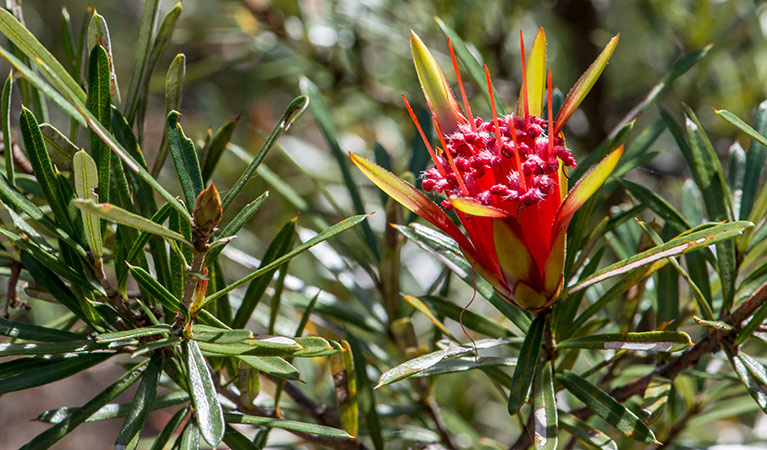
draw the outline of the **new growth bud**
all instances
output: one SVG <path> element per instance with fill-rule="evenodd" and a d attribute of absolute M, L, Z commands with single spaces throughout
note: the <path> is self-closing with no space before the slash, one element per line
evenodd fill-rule
<path fill-rule="evenodd" d="M 203 251 L 207 245 L 209 239 L 215 231 L 217 226 L 222 219 L 223 211 L 221 200 L 218 191 L 212 183 L 208 188 L 204 189 L 196 198 L 193 210 L 194 228 L 194 242 L 198 251 Z"/>

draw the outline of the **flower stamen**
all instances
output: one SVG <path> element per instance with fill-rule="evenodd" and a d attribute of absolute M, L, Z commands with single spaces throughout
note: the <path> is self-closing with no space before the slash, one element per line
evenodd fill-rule
<path fill-rule="evenodd" d="M 446 143 L 440 128 L 436 120 L 437 119 L 432 118 L 435 128 L 437 135 L 444 150 L 444 152 L 451 167 L 458 183 L 465 197 L 469 197 L 469 192 L 464 182 L 462 174 L 458 170 L 450 151 Z"/>
<path fill-rule="evenodd" d="M 404 95 L 401 96 L 411 117 L 428 151 L 438 170 L 443 177 L 446 177 L 446 172 L 443 167 L 436 155 L 429 142 L 409 103 Z"/>
<path fill-rule="evenodd" d="M 477 132 L 476 124 L 475 124 L 466 93 L 464 87 L 455 55 L 452 44 L 450 38 L 448 38 L 448 44 L 453 64 L 462 98 L 467 116 L 473 132 Z"/>

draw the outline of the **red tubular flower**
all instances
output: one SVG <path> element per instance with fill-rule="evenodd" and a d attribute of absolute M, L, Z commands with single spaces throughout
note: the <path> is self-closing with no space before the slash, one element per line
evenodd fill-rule
<path fill-rule="evenodd" d="M 546 69 L 546 36 L 541 27 L 533 43 L 529 60 L 525 65 L 524 46 L 522 42 L 522 63 L 523 82 L 515 115 L 497 116 L 489 72 L 484 68 L 494 116 L 486 121 L 471 114 L 452 47 L 448 41 L 465 110 L 461 109 L 439 67 L 427 48 L 415 34 L 411 33 L 411 47 L 418 77 L 430 108 L 439 140 L 439 148 L 432 148 L 405 99 L 405 104 L 419 131 L 435 164 L 423 173 L 422 185 L 426 191 L 446 195 L 441 207 L 456 212 L 465 234 L 450 220 L 442 209 L 411 185 L 359 155 L 351 154 L 352 160 L 372 181 L 396 200 L 455 239 L 466 257 L 480 274 L 491 283 L 501 296 L 523 309 L 536 313 L 552 307 L 562 290 L 566 231 L 573 214 L 602 184 L 615 167 L 623 152 L 621 146 L 592 168 L 568 193 L 565 169 L 577 165 L 566 145 L 561 129 L 601 74 L 618 42 L 618 35 L 613 38 L 568 94 L 555 120 L 551 108 L 551 74 Z M 544 119 L 544 96 L 547 91 L 549 106 Z"/>

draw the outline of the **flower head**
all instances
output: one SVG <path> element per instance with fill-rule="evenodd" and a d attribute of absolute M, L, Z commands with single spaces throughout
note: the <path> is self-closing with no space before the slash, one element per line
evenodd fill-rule
<path fill-rule="evenodd" d="M 546 71 L 545 34 L 541 28 L 532 46 L 530 58 L 526 63 L 522 41 L 522 64 L 523 82 L 515 115 L 497 115 L 489 72 L 485 66 L 486 81 L 492 109 L 492 117 L 484 119 L 472 115 L 450 41 L 448 42 L 464 106 L 462 110 L 435 60 L 417 35 L 411 33 L 411 45 L 417 74 L 432 114 L 440 145 L 435 149 L 430 145 L 406 99 L 405 103 L 435 164 L 423 173 L 422 184 L 424 190 L 446 196 L 441 203 L 444 210 L 454 210 L 464 228 L 462 233 L 438 206 L 409 184 L 364 158 L 352 153 L 352 160 L 370 179 L 391 196 L 451 236 L 474 267 L 507 300 L 528 311 L 539 312 L 548 308 L 557 300 L 562 288 L 566 229 L 574 213 L 601 185 L 616 165 L 622 153 L 622 147 L 611 153 L 579 181 L 568 194 L 566 168 L 575 166 L 576 162 L 566 146 L 562 128 L 600 75 L 618 42 L 618 36 L 614 37 L 569 93 L 554 120 L 552 112 L 551 73 Z M 548 109 L 544 118 L 544 98 L 548 81 Z"/>

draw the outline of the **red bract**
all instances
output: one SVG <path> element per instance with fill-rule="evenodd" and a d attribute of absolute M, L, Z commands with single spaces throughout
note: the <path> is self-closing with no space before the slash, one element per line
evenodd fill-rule
<path fill-rule="evenodd" d="M 464 233 L 450 220 L 442 209 L 411 185 L 357 154 L 351 154 L 353 162 L 377 185 L 395 199 L 455 239 L 471 264 L 505 299 L 528 311 L 539 312 L 551 307 L 562 291 L 566 229 L 574 213 L 602 184 L 615 167 L 623 151 L 621 146 L 592 168 L 568 193 L 565 170 L 577 164 L 565 144 L 561 129 L 599 77 L 618 42 L 615 36 L 568 94 L 556 118 L 551 117 L 551 73 L 546 71 L 545 34 L 541 28 L 532 46 L 530 58 L 525 65 L 522 42 L 523 83 L 515 115 L 497 116 L 489 72 L 484 68 L 494 116 L 487 120 L 472 115 L 452 48 L 448 41 L 465 110 L 461 109 L 430 52 L 415 34 L 411 33 L 411 44 L 416 70 L 432 114 L 440 145 L 435 150 L 428 141 L 406 99 L 405 104 L 419 131 L 435 165 L 423 173 L 424 190 L 447 196 L 442 202 L 444 210 L 454 210 L 463 227 Z M 548 111 L 545 119 L 543 108 L 546 79 L 548 82 Z"/>

